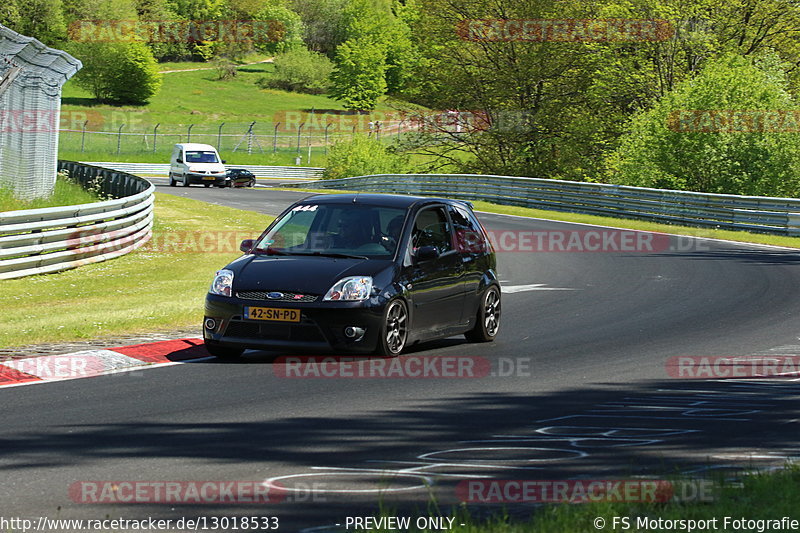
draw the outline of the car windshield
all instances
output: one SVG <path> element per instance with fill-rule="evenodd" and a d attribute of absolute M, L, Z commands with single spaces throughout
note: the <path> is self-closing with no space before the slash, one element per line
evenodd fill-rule
<path fill-rule="evenodd" d="M 186 163 L 219 163 L 218 157 L 216 153 L 212 151 L 186 151 Z"/>
<path fill-rule="evenodd" d="M 355 204 L 317 204 L 309 203 L 296 206 L 279 220 L 268 233 L 261 238 L 254 249 L 255 253 L 330 255 L 335 257 L 350 256 L 374 259 L 387 259 L 393 257 L 401 234 L 406 214 L 405 209 Z"/>

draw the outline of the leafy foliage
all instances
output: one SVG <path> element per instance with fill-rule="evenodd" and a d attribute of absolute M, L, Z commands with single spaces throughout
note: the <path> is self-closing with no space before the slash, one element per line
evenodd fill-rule
<path fill-rule="evenodd" d="M 618 148 L 609 158 L 609 177 L 613 182 L 631 185 L 733 194 L 794 196 L 800 193 L 800 149 L 795 138 L 800 128 L 800 108 L 795 104 L 787 90 L 787 83 L 776 59 L 756 61 L 734 55 L 726 55 L 707 63 L 702 72 L 692 82 L 684 82 L 649 109 L 638 114 L 632 119 L 629 132 L 622 137 Z"/>
<path fill-rule="evenodd" d="M 345 108 L 353 110 L 371 110 L 375 108 L 378 100 L 386 91 L 386 58 L 384 49 L 381 45 L 365 38 L 344 42 L 338 49 L 336 64 L 331 76 L 331 95 L 335 98 L 342 101 Z"/>
<path fill-rule="evenodd" d="M 323 179 L 333 179 L 374 174 L 408 173 L 409 164 L 408 157 L 397 153 L 391 148 L 373 138 L 362 136 L 356 136 L 351 141 L 335 143 L 330 149 L 328 157 L 328 164 L 323 175 Z"/>
<path fill-rule="evenodd" d="M 76 76 L 76 83 L 92 92 L 97 100 L 118 104 L 143 104 L 159 90 L 162 81 L 156 62 L 149 48 L 143 43 L 134 41 L 118 43 L 76 43 L 71 50 L 84 63 L 84 67 Z"/>
<path fill-rule="evenodd" d="M 332 62 L 322 54 L 310 51 L 304 47 L 300 47 L 276 56 L 274 62 L 275 70 L 271 77 L 262 78 L 257 82 L 259 86 L 266 88 L 271 87 L 296 92 L 302 92 L 312 94 L 320 94 L 328 91 L 329 77 L 333 68 Z"/>

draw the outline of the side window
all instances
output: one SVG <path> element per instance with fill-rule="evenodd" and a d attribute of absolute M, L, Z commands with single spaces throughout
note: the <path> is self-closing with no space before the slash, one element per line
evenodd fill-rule
<path fill-rule="evenodd" d="M 454 228 L 456 245 L 459 252 L 464 253 L 482 253 L 487 251 L 487 246 L 484 234 L 476 218 L 464 208 L 457 206 L 450 206 L 450 213 Z"/>
<path fill-rule="evenodd" d="M 418 214 L 413 228 L 412 245 L 415 250 L 424 246 L 435 246 L 441 255 L 442 254 L 453 249 L 451 234 L 448 221 L 443 208 L 438 207 L 425 209 Z"/>

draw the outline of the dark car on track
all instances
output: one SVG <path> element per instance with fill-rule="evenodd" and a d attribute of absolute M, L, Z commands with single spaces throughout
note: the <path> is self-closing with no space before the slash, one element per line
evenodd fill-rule
<path fill-rule="evenodd" d="M 254 174 L 248 170 L 240 168 L 227 169 L 224 184 L 228 187 L 251 187 L 255 186 L 256 178 Z"/>
<path fill-rule="evenodd" d="M 501 307 L 501 292 L 496 270 L 496 256 L 485 231 L 468 203 L 449 199 L 370 194 L 313 195 L 290 206 L 256 239 L 241 242 L 243 255 L 216 273 L 206 298 L 203 329 L 205 345 L 211 354 L 221 357 L 238 357 L 246 349 L 301 349 L 313 351 L 338 351 L 395 356 L 412 343 L 463 334 L 472 342 L 492 341 L 498 332 Z"/>

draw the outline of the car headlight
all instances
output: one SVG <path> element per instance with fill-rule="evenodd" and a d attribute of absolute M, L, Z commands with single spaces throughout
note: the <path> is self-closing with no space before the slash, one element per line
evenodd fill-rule
<path fill-rule="evenodd" d="M 351 276 L 342 279 L 333 285 L 323 298 L 324 301 L 355 301 L 364 300 L 369 298 L 372 290 L 373 281 L 372 277 L 366 276 Z"/>
<path fill-rule="evenodd" d="M 231 297 L 232 293 L 232 286 L 234 274 L 231 270 L 223 269 L 216 272 L 216 276 L 212 282 L 209 292 L 212 294 Z"/>

